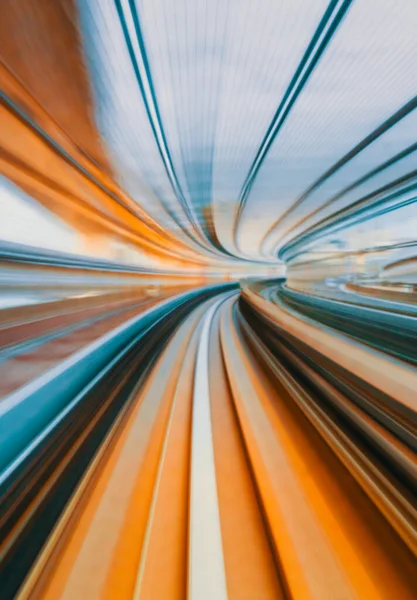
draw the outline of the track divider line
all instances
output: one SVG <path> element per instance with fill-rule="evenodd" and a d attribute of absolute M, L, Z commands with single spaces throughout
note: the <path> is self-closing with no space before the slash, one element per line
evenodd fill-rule
<path fill-rule="evenodd" d="M 209 374 L 209 347 L 210 329 L 216 310 L 223 301 L 223 298 L 211 304 L 203 323 L 197 355 L 194 383 L 192 427 L 191 474 L 190 489 L 189 556 L 188 600 L 227 600 L 228 596 L 227 592 L 217 491 L 210 405 Z"/>
<path fill-rule="evenodd" d="M 218 499 L 222 533 L 223 551 L 229 600 L 252 600 L 256 598 L 264 600 L 287 600 L 283 589 L 278 566 L 276 563 L 258 496 L 256 485 L 247 455 L 226 371 L 220 339 L 220 321 L 223 311 L 227 310 L 228 302 L 225 302 L 216 313 L 211 329 L 210 354 L 210 398 Z M 236 299 L 229 301 L 236 306 Z"/>

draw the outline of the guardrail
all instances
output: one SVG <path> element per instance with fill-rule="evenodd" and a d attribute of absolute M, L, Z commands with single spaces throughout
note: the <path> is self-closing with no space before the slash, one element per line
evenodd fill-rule
<path fill-rule="evenodd" d="M 4 261 L 16 263 L 36 264 L 43 266 L 51 266 L 76 269 L 108 271 L 113 272 L 155 274 L 163 274 L 163 271 L 147 269 L 129 264 L 122 264 L 108 260 L 92 258 L 62 252 L 50 251 L 26 245 L 2 241 L 0 244 L 0 261 Z"/>
<path fill-rule="evenodd" d="M 241 294 L 243 299 L 261 313 L 271 327 L 279 332 L 283 331 L 299 340 L 333 362 L 341 366 L 360 379 L 389 396 L 398 403 L 398 407 L 404 410 L 415 412 L 417 405 L 417 372 L 415 367 L 397 359 L 389 356 L 358 341 L 334 329 L 300 313 L 281 303 L 274 303 L 266 299 L 259 291 L 259 285 L 243 284 Z"/>
<path fill-rule="evenodd" d="M 179 307 L 200 295 L 214 294 L 233 288 L 234 284 L 222 284 L 214 286 L 195 289 L 166 300 L 124 323 L 69 357 L 47 372 L 3 399 L 0 405 L 0 486 L 12 474 L 56 426 L 82 399 L 85 395 L 134 345 L 162 319 Z"/>

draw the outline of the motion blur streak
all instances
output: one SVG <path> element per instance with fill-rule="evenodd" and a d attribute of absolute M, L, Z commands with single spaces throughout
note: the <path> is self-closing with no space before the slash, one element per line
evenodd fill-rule
<path fill-rule="evenodd" d="M 257 0 L 3 0 L 1 8 L 0 39 L 0 600 L 256 600 L 417 599 L 417 230 L 415 154 L 417 150 L 417 12 L 415 0 Z"/>

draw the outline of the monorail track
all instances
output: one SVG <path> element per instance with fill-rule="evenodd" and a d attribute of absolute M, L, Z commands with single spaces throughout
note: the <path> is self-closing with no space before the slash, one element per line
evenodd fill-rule
<path fill-rule="evenodd" d="M 417 542 L 415 420 L 411 397 L 402 407 L 393 399 L 296 339 L 287 335 L 244 294 L 240 300 L 232 289 L 212 298 L 196 297 L 146 333 L 82 401 L 14 475 L 13 484 L 4 489 L 0 581 L 5 598 L 38 599 L 74 598 L 143 599 L 255 599 L 415 598 Z"/>

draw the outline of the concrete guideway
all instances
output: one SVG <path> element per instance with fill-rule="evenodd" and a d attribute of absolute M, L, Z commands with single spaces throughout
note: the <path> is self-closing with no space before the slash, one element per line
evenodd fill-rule
<path fill-rule="evenodd" d="M 323 395 L 296 380 L 286 361 L 270 350 L 264 327 L 255 328 L 233 296 L 227 293 L 216 300 L 209 300 L 195 307 L 171 336 L 145 381 L 110 428 L 94 460 L 89 465 L 19 593 L 18 598 L 115 598 L 272 598 L 414 598 L 415 588 L 416 516 L 410 488 L 393 484 L 396 472 L 380 461 L 374 451 L 380 445 L 399 459 L 412 482 L 416 472 L 415 454 L 371 417 L 304 364 L 298 366 Z M 349 415 L 349 424 L 336 415 L 343 412 Z M 358 436 L 367 434 L 368 446 Z M 327 398 L 332 397 L 335 406 L 328 405 Z"/>

